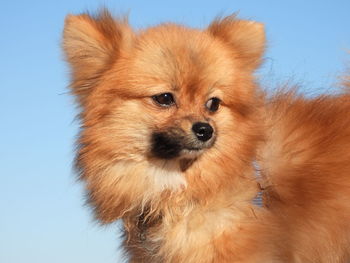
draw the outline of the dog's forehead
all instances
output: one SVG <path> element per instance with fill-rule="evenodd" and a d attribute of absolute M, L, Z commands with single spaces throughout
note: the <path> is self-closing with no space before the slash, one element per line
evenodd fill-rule
<path fill-rule="evenodd" d="M 229 74 L 234 70 L 234 62 L 228 48 L 205 31 L 190 29 L 174 25 L 163 25 L 163 26 L 152 28 L 140 34 L 134 50 L 134 58 L 133 69 L 140 76 L 169 84 L 174 88 L 178 88 L 192 90 L 196 90 L 199 88 L 208 89 L 221 85 L 226 86 L 231 84 L 233 74 Z"/>

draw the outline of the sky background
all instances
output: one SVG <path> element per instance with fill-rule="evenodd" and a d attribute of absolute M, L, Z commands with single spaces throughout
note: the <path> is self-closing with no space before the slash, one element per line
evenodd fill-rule
<path fill-rule="evenodd" d="M 269 47 L 266 56 L 266 62 L 258 74 L 265 86 L 273 87 L 278 83 L 289 81 L 302 84 L 303 90 L 315 93 L 327 91 L 329 86 L 340 81 L 339 77 L 350 64 L 350 56 L 346 52 L 350 47 L 350 0 L 319 1 L 311 0 L 274 1 L 270 0 L 212 1 L 150 1 L 95 1 L 69 0 L 51 1 L 13 1 L 2 1 L 0 11 L 0 185 L 0 263 L 7 263 L 94 263 L 122 262 L 119 248 L 119 224 L 103 228 L 93 221 L 89 210 L 84 204 L 82 186 L 76 182 L 72 164 L 74 156 L 74 141 L 79 125 L 74 119 L 77 113 L 72 98 L 67 94 L 68 68 L 64 62 L 60 46 L 64 18 L 67 13 L 78 13 L 88 10 L 93 11 L 104 4 L 115 14 L 129 12 L 131 25 L 140 28 L 166 21 L 173 21 L 196 27 L 204 27 L 218 14 L 226 15 L 239 11 L 241 17 L 262 21 L 266 26 Z"/>

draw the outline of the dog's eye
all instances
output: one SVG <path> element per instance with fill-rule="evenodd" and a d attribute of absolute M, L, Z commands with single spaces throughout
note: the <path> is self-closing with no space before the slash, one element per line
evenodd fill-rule
<path fill-rule="evenodd" d="M 215 97 L 210 99 L 206 102 L 205 107 L 211 112 L 216 112 L 218 110 L 221 100 Z"/>
<path fill-rule="evenodd" d="M 152 98 L 155 102 L 161 106 L 166 107 L 173 105 L 175 102 L 172 94 L 170 93 L 163 93 L 161 94 L 152 96 Z"/>

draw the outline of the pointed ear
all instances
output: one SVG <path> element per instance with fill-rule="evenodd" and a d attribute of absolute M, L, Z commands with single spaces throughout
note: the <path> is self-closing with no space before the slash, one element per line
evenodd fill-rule
<path fill-rule="evenodd" d="M 80 102 L 83 102 L 90 90 L 98 81 L 99 76 L 110 67 L 113 62 L 118 58 L 122 49 L 131 44 L 133 36 L 132 31 L 128 25 L 126 19 L 122 20 L 115 20 L 106 9 L 96 16 L 92 16 L 88 14 L 76 15 L 69 15 L 66 17 L 63 35 L 63 48 L 66 58 L 70 65 L 72 70 L 72 85 L 73 93 L 77 95 Z"/>
<path fill-rule="evenodd" d="M 263 24 L 257 22 L 246 20 L 238 20 L 235 15 L 231 15 L 222 19 L 218 19 L 212 22 L 208 28 L 208 31 L 214 36 L 220 39 L 225 42 L 231 46 L 235 56 L 238 59 L 244 64 L 241 64 L 251 70 L 254 70 L 261 64 L 263 55 L 265 50 L 265 33 Z"/>

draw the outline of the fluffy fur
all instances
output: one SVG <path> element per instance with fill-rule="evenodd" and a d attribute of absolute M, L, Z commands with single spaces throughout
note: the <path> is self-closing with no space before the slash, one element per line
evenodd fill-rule
<path fill-rule="evenodd" d="M 114 19 L 106 10 L 95 16 L 85 14 L 76 16 L 70 15 L 66 18 L 64 33 L 63 48 L 72 70 L 71 88 L 81 108 L 80 116 L 82 127 L 78 143 L 77 164 L 97 219 L 106 224 L 122 218 L 125 229 L 124 247 L 130 262 L 189 263 L 195 262 L 208 263 L 242 262 L 247 263 L 308 262 L 346 263 L 350 258 L 350 98 L 348 94 L 307 99 L 292 93 L 280 94 L 268 99 L 258 90 L 253 73 L 261 62 L 265 46 L 264 25 L 253 21 L 240 20 L 233 16 L 215 20 L 207 29 L 199 30 L 173 24 L 164 24 L 135 32 L 124 19 Z M 190 127 L 198 122 L 207 122 L 215 131 L 210 144 L 201 144 L 201 149 L 191 150 L 182 145 L 198 143 Z M 152 152 L 152 144 L 167 141 L 163 138 L 154 141 L 155 133 L 177 138 L 177 154 L 165 159 Z M 255 175 L 254 160 L 258 160 L 261 169 L 265 208 L 259 208 L 251 202 L 261 189 Z M 158 106 L 153 96 L 172 92 L 176 103 L 168 107 Z M 205 106 L 209 98 L 219 98 L 221 103 L 217 111 L 211 113 Z"/>

